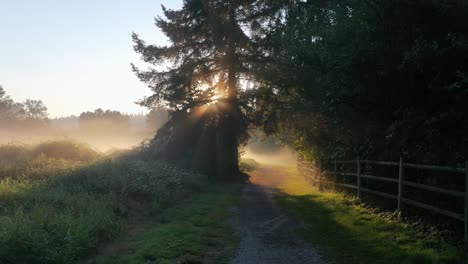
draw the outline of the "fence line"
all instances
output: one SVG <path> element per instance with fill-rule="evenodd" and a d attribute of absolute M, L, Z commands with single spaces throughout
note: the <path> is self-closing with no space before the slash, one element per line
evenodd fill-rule
<path fill-rule="evenodd" d="M 314 184 L 318 182 L 319 190 L 322 190 L 323 178 L 323 173 L 333 173 L 333 181 L 325 181 L 332 184 L 335 191 L 337 186 L 356 190 L 358 198 L 361 198 L 361 193 L 367 193 L 395 200 L 397 201 L 397 211 L 402 210 L 402 204 L 406 204 L 434 212 L 464 222 L 464 240 L 468 243 L 468 160 L 465 164 L 465 168 L 458 168 L 428 165 L 408 163 L 405 163 L 401 156 L 399 162 L 389 161 L 384 161 L 362 160 L 358 158 L 355 160 L 333 160 L 333 171 L 322 170 L 322 162 L 318 161 L 318 170 L 315 170 L 311 167 L 312 163 L 299 159 L 299 163 L 301 171 L 318 172 L 310 174 L 305 172 L 306 180 Z M 464 192 L 408 181 L 405 178 L 405 168 L 456 173 L 464 174 Z M 464 213 L 460 214 L 438 207 L 409 199 L 404 197 L 404 187 L 406 186 L 427 191 L 448 195 L 458 198 L 464 198 Z M 384 177 L 372 175 L 362 174 L 361 167 L 362 164 L 367 164 L 398 167 L 398 179 Z M 388 182 L 398 184 L 398 191 L 397 195 L 361 187 L 361 179 L 367 179 L 375 181 Z M 356 173 L 352 172 L 338 171 L 338 164 L 356 164 Z M 337 175 L 352 177 L 357 177 L 356 185 L 343 182 L 338 182 Z"/>

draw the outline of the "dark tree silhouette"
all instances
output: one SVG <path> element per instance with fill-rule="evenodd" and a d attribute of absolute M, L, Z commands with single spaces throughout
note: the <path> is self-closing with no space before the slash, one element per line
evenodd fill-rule
<path fill-rule="evenodd" d="M 309 153 L 311 158 L 350 157 L 360 156 L 376 159 L 396 159 L 403 153 L 408 153 L 406 158 L 424 162 L 432 162 L 442 164 L 455 162 L 462 163 L 468 156 L 467 126 L 468 112 L 468 23 L 463 22 L 468 12 L 468 1 L 391 0 L 387 1 L 347 1 L 339 0 L 319 1 L 293 1 L 286 11 L 286 18 L 280 26 L 274 27 L 270 38 L 272 63 L 267 69 L 258 72 L 260 78 L 274 86 L 287 102 L 281 118 L 291 130 L 288 134 L 292 136 L 301 150 Z"/>
<path fill-rule="evenodd" d="M 231 161 L 231 166 L 223 167 L 235 172 L 237 161 L 232 157 L 245 137 L 248 125 L 262 126 L 267 135 L 286 128 L 289 141 L 311 157 L 362 156 L 391 159 L 406 152 L 419 161 L 446 163 L 450 160 L 460 162 L 467 157 L 467 132 L 468 24 L 462 22 L 468 11 L 467 1 L 411 1 L 399 0 L 381 1 L 319 0 L 315 1 L 287 0 L 242 1 L 186 0 L 180 10 L 164 10 L 165 18 L 156 18 L 156 25 L 168 36 L 171 45 L 163 47 L 146 44 L 134 34 L 135 49 L 144 61 L 156 66 L 142 71 L 133 66 L 136 73 L 153 91 L 153 95 L 140 102 L 147 106 L 162 105 L 177 115 L 192 113 L 218 96 L 227 108 L 218 120 L 217 132 L 213 134 L 227 142 L 225 150 L 214 151 L 214 155 L 221 153 Z M 219 136 L 223 128 L 227 134 Z"/>
<path fill-rule="evenodd" d="M 23 118 L 24 114 L 24 112 L 23 105 L 19 103 L 14 102 L 6 93 L 6 92 L 2 86 L 0 86 L 0 121 L 14 121 Z"/>
<path fill-rule="evenodd" d="M 254 69 L 264 61 L 267 53 L 258 42 L 256 30 L 249 30 L 252 24 L 258 25 L 266 20 L 265 18 L 273 12 L 271 6 L 262 1 L 231 0 L 227 1 L 213 0 L 184 1 L 183 7 L 179 10 L 170 10 L 163 7 L 165 18 L 158 17 L 155 24 L 169 39 L 171 44 L 167 46 L 148 45 L 135 34 L 133 36 L 135 51 L 139 53 L 144 61 L 155 66 L 168 66 L 167 71 L 157 67 L 142 71 L 132 64 L 133 69 L 141 80 L 151 88 L 153 95 L 143 99 L 140 104 L 148 107 L 163 106 L 178 114 L 193 113 L 196 109 L 213 101 L 218 103 L 215 131 L 216 142 L 206 143 L 215 145 L 216 151 L 210 153 L 218 157 L 215 165 L 219 174 L 224 174 L 226 178 L 235 178 L 238 172 L 238 145 L 245 141 L 248 121 L 255 95 L 256 88 L 253 77 Z M 212 122 L 214 118 L 204 118 L 208 122 Z M 250 84 L 250 90 L 242 86 Z"/>
<path fill-rule="evenodd" d="M 40 100 L 35 100 L 27 99 L 24 104 L 26 118 L 36 120 L 47 119 L 48 115 L 47 110 L 47 108 L 44 103 Z"/>
<path fill-rule="evenodd" d="M 47 107 L 45 105 L 41 100 L 34 100 L 28 99 L 23 103 L 19 103 L 14 101 L 11 97 L 7 95 L 4 89 L 0 85 L 0 122 L 2 122 L 2 127 L 6 128 L 19 127 L 38 126 L 42 126 L 47 123 L 48 119 Z"/>

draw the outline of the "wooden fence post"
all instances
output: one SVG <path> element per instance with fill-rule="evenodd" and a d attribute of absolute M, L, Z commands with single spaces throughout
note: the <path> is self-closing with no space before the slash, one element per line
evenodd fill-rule
<path fill-rule="evenodd" d="M 313 173 L 313 168 L 315 167 L 310 161 L 307 165 L 308 180 L 309 184 L 315 185 L 313 179 L 314 174 Z"/>
<path fill-rule="evenodd" d="M 464 204 L 465 202 L 464 215 L 464 219 L 465 223 L 464 230 L 464 238 L 465 242 L 468 242 L 468 161 L 466 161 L 465 164 L 465 199 Z"/>
<path fill-rule="evenodd" d="M 319 191 L 322 191 L 322 176 L 321 178 L 322 174 L 322 162 L 320 158 L 319 162 L 319 166 L 318 179 Z"/>
<path fill-rule="evenodd" d="M 404 174 L 404 169 L 403 158 L 404 157 L 400 156 L 399 165 L 399 170 L 398 189 L 398 200 L 397 211 L 401 211 L 402 199 L 403 188 Z"/>
<path fill-rule="evenodd" d="M 336 191 L 337 175 L 337 161 L 335 157 L 334 162 L 334 168 L 333 183 L 334 191 Z"/>
<path fill-rule="evenodd" d="M 360 160 L 358 156 L 357 161 L 357 194 L 358 198 L 361 198 L 361 171 Z"/>

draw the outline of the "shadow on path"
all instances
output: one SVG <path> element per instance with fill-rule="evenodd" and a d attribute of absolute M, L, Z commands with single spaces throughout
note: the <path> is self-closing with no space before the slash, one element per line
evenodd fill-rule
<path fill-rule="evenodd" d="M 326 263 L 320 256 L 315 248 L 303 240 L 297 233 L 301 224 L 285 215 L 275 206 L 273 196 L 277 192 L 275 188 L 263 184 L 249 183 L 243 189 L 238 216 L 230 218 L 230 224 L 234 227 L 241 237 L 241 241 L 236 255 L 230 260 L 229 264 L 271 263 L 306 264 L 310 263 L 319 264 Z M 261 174 L 266 174 L 270 171 L 266 169 Z"/>

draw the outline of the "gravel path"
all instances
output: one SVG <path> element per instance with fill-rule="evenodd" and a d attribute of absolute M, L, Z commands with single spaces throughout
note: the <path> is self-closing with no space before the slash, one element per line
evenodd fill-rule
<path fill-rule="evenodd" d="M 229 264 L 261 264 L 265 263 L 272 264 L 280 264 L 284 263 L 289 264 L 325 264 L 326 262 L 322 260 L 316 249 L 302 239 L 297 234 L 297 230 L 301 225 L 285 215 L 273 204 L 273 199 L 274 189 L 263 185 L 250 183 L 245 186 L 243 191 L 238 215 L 230 218 L 230 222 L 240 235 L 241 239 L 239 248 L 235 256 L 230 260 Z"/>

